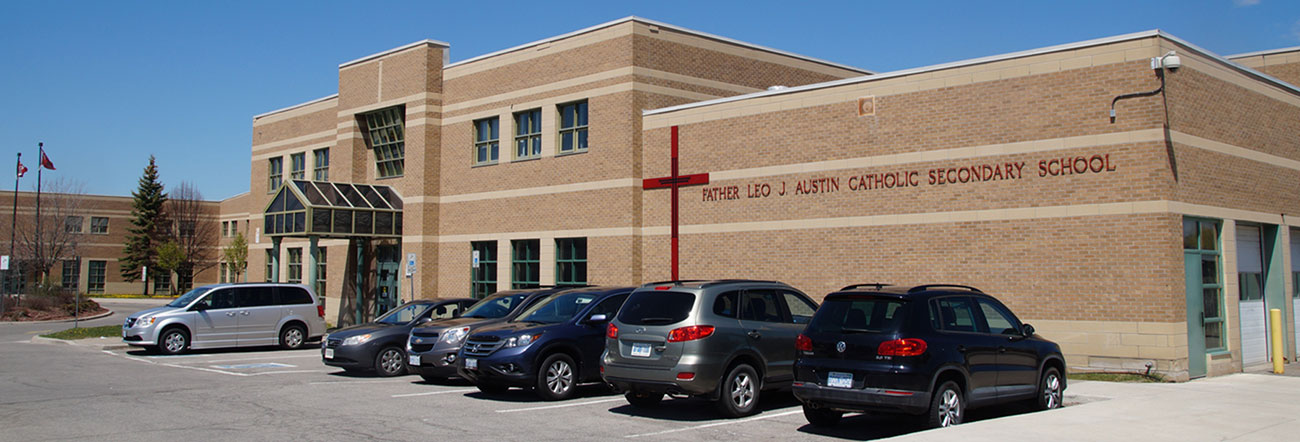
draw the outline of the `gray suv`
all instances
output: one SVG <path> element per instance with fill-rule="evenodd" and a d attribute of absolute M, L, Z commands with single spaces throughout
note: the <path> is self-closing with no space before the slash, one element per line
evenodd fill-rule
<path fill-rule="evenodd" d="M 189 349 L 278 345 L 286 349 L 301 348 L 307 341 L 319 338 L 325 333 L 324 306 L 310 288 L 297 284 L 261 283 L 241 283 L 199 286 L 162 307 L 140 311 L 128 317 L 122 327 L 124 343 L 158 350 L 167 354 L 177 354 Z"/>
<path fill-rule="evenodd" d="M 733 417 L 745 416 L 757 411 L 756 405 L 761 391 L 789 387 L 792 381 L 796 338 L 817 310 L 817 305 L 803 293 L 783 283 L 772 281 L 740 280 L 716 280 L 712 281 L 672 281 L 646 284 L 634 291 L 607 328 L 606 346 L 601 363 L 605 380 L 621 391 L 632 405 L 640 407 L 657 404 L 665 394 L 695 396 L 715 401 L 723 414 Z"/>

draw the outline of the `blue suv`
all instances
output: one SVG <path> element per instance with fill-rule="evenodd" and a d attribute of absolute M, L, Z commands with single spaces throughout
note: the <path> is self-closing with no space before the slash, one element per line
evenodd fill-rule
<path fill-rule="evenodd" d="M 457 365 L 459 376 L 473 382 L 484 393 L 500 393 L 512 386 L 532 388 L 545 400 L 561 400 L 573 397 L 575 386 L 585 382 L 600 382 L 600 357 L 605 346 L 606 326 L 626 300 L 633 288 L 586 287 L 563 291 L 529 307 L 507 322 L 478 330 L 467 339 L 459 354 Z"/>

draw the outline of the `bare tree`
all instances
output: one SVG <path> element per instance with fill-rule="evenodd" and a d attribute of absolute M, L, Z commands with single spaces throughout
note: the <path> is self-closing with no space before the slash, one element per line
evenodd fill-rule
<path fill-rule="evenodd" d="M 172 232 L 173 238 L 186 258 L 177 270 L 180 281 L 192 281 L 194 275 L 217 265 L 218 248 L 213 245 L 217 244 L 218 217 L 217 208 L 213 205 L 204 201 L 201 192 L 190 182 L 184 181 L 171 191 L 168 197 L 167 218 L 174 223 L 176 228 Z M 181 287 L 183 291 L 189 287 Z"/>
<path fill-rule="evenodd" d="M 19 253 L 24 263 L 31 270 L 38 284 L 42 282 L 53 266 L 66 259 L 71 259 L 78 255 L 78 246 L 84 231 L 89 202 L 85 194 L 83 183 L 57 178 L 43 187 L 50 191 L 43 191 L 40 196 L 40 215 L 35 213 L 35 203 L 31 207 L 32 212 L 27 214 L 21 213 L 16 221 Z"/>

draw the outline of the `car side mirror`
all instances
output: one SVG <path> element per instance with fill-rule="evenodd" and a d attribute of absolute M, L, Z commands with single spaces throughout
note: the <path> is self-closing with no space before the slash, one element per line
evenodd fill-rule
<path fill-rule="evenodd" d="M 1035 328 L 1031 325 L 1026 323 L 1022 325 L 1022 333 L 1024 337 L 1032 337 L 1035 333 Z"/>
<path fill-rule="evenodd" d="M 608 321 L 607 315 L 603 314 L 594 314 L 590 316 L 586 322 L 590 324 L 599 324 L 604 323 Z"/>
<path fill-rule="evenodd" d="M 191 307 L 190 311 L 204 311 L 208 309 L 207 305 L 203 303 L 198 303 Z"/>
<path fill-rule="evenodd" d="M 433 321 L 434 320 L 430 317 L 422 317 L 418 320 L 417 321 L 417 325 L 428 323 Z"/>

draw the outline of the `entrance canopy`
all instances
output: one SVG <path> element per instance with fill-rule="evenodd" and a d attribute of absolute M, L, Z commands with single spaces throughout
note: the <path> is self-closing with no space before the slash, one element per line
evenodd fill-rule
<path fill-rule="evenodd" d="M 376 238 L 400 238 L 402 228 L 402 201 L 390 187 L 361 184 L 291 180 L 282 185 L 264 211 L 263 233 L 275 237 L 300 237 L 311 236 L 345 238 L 361 237 Z"/>

